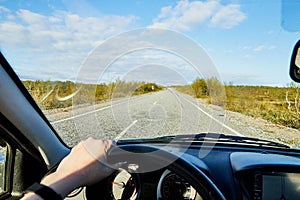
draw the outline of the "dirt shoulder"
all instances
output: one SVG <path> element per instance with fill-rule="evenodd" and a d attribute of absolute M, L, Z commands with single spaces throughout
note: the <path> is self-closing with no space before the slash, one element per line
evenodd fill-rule
<path fill-rule="evenodd" d="M 286 144 L 294 148 L 300 148 L 300 132 L 299 130 L 275 124 L 266 120 L 258 118 L 254 118 L 243 114 L 231 111 L 224 111 L 225 115 L 225 121 L 224 123 L 240 133 L 245 136 L 254 137 L 273 141 Z M 218 110 L 223 109 L 215 105 L 205 104 L 210 108 L 214 110 Z"/>

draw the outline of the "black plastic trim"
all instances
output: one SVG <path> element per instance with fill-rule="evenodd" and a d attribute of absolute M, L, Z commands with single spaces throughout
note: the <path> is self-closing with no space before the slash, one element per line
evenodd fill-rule
<path fill-rule="evenodd" d="M 300 69 L 298 65 L 297 67 L 295 63 L 298 52 L 298 50 L 300 46 L 300 39 L 295 45 L 293 49 L 293 50 L 290 63 L 290 69 L 289 74 L 290 72 L 290 77 L 296 82 L 300 82 Z"/>
<path fill-rule="evenodd" d="M 230 159 L 232 167 L 233 172 L 235 173 L 248 170 L 253 170 L 270 169 L 268 170 L 277 169 L 282 169 L 286 170 L 297 169 L 300 171 L 300 158 L 283 155 L 275 154 L 253 153 L 255 152 L 235 152 L 230 155 Z"/>
<path fill-rule="evenodd" d="M 43 159 L 40 157 L 40 153 L 37 150 L 27 138 L 23 136 L 17 128 L 8 120 L 0 112 L 0 137 L 1 137 L 6 141 L 11 144 L 13 144 L 19 149 L 26 152 L 37 160 L 43 163 Z"/>
<path fill-rule="evenodd" d="M 59 140 L 65 147 L 69 148 L 66 144 L 57 133 L 53 127 L 43 113 L 33 98 L 15 72 L 4 56 L 0 50 L 0 64 L 1 64 L 3 68 L 14 82 L 18 88 L 27 100 L 31 105 L 36 112 L 37 112 L 50 128 Z"/>

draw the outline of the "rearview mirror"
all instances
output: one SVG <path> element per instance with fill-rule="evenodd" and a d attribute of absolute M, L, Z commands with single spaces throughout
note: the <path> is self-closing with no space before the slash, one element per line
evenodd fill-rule
<path fill-rule="evenodd" d="M 290 64 L 290 76 L 295 82 L 299 82 L 300 84 L 300 39 L 296 44 L 293 50 Z"/>

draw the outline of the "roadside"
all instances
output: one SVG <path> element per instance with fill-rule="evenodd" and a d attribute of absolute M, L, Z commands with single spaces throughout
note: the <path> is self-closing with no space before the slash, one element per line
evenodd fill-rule
<path fill-rule="evenodd" d="M 226 110 L 225 124 L 233 128 L 242 134 L 247 137 L 252 137 L 269 140 L 275 141 L 289 145 L 293 148 L 300 148 L 300 131 L 296 129 L 291 128 L 276 124 L 266 120 L 249 116 L 236 112 Z M 206 104 L 206 106 L 214 110 L 219 110 L 223 108 L 217 106 L 209 104 Z M 199 101 L 203 102 L 204 101 L 198 100 Z"/>
<path fill-rule="evenodd" d="M 291 146 L 296 148 L 300 148 L 300 132 L 299 130 L 286 127 L 272 123 L 266 120 L 261 119 L 252 117 L 239 113 L 231 111 L 225 110 L 221 107 L 215 105 L 209 104 L 204 101 L 200 99 L 195 99 L 199 105 L 207 111 L 212 114 L 213 117 L 222 122 L 227 126 L 233 129 L 239 133 L 247 137 L 252 137 L 274 141 L 281 143 L 287 144 Z M 112 105 L 112 101 L 103 101 L 99 103 L 94 105 L 84 104 L 72 107 L 49 110 L 45 111 L 45 113 L 52 123 L 56 127 L 61 129 L 62 124 L 56 124 L 57 120 L 61 120 L 70 119 L 77 115 L 84 115 L 87 113 L 92 113 L 98 110 L 107 108 Z M 64 123 L 64 132 L 67 133 L 71 130 L 71 122 L 67 123 Z M 128 99 L 121 99 L 114 100 L 114 105 L 118 104 L 122 104 L 128 102 Z M 223 133 L 228 134 L 228 132 L 224 127 Z M 138 98 L 142 96 L 136 96 L 133 98 Z"/>

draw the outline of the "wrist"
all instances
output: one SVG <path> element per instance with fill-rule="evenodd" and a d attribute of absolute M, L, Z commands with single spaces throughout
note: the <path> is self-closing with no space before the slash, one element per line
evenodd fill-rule
<path fill-rule="evenodd" d="M 42 184 L 49 187 L 53 190 L 63 198 L 65 197 L 71 192 L 79 186 L 75 185 L 78 181 L 74 179 L 74 177 L 70 175 L 71 176 L 65 177 L 67 176 L 62 176 L 62 174 L 58 172 L 54 172 L 54 173 L 48 175 L 41 181 L 41 185 Z"/>
<path fill-rule="evenodd" d="M 26 193 L 24 197 L 24 199 L 37 200 L 43 199 L 46 200 L 61 200 L 63 199 L 61 195 L 57 194 L 53 189 L 45 185 L 38 183 L 33 183 L 28 189 L 27 187 Z"/>

